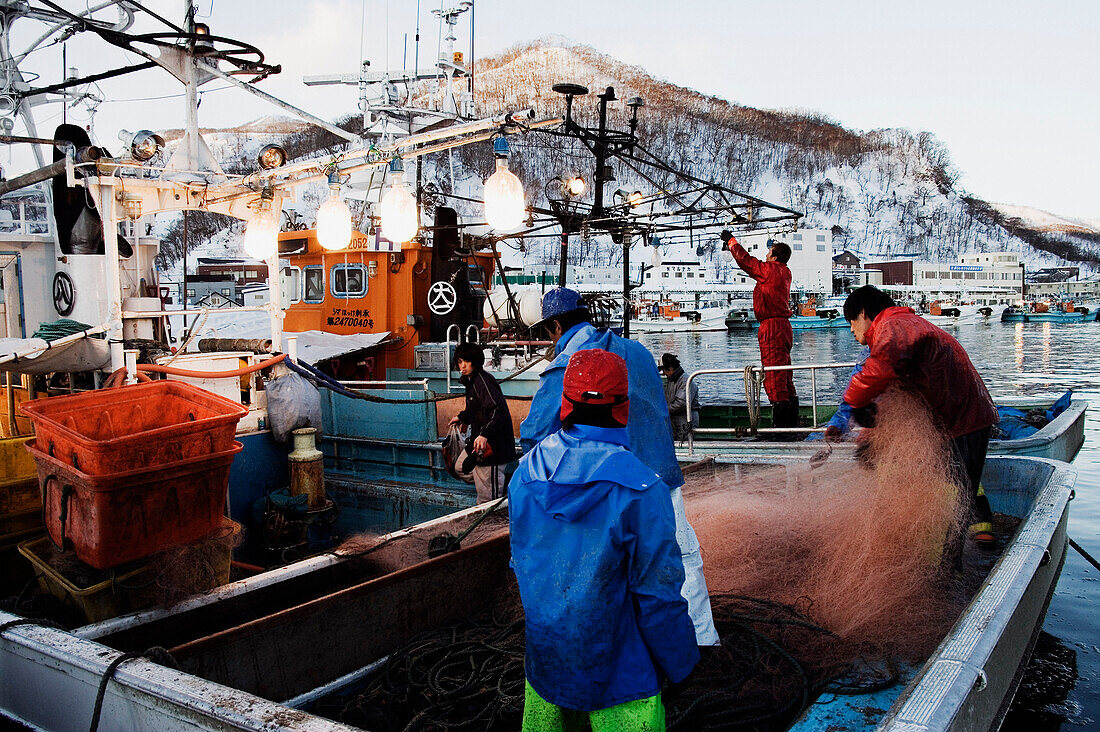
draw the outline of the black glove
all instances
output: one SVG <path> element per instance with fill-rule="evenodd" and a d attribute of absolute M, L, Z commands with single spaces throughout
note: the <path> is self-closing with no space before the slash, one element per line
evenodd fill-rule
<path fill-rule="evenodd" d="M 864 407 L 856 408 L 852 409 L 852 417 L 855 422 L 862 427 L 871 428 L 875 426 L 877 410 L 877 407 L 873 402 Z"/>
<path fill-rule="evenodd" d="M 468 474 L 472 472 L 480 457 L 480 453 L 475 451 L 467 452 L 467 455 L 461 466 L 461 472 Z"/>
<path fill-rule="evenodd" d="M 723 245 L 725 247 L 734 236 L 732 232 L 728 230 L 722 230 L 720 233 L 720 238 Z"/>

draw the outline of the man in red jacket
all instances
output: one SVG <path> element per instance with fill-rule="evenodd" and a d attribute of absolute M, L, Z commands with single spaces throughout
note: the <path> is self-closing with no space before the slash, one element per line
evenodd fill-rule
<path fill-rule="evenodd" d="M 856 421 L 866 426 L 873 426 L 873 400 L 895 382 L 921 396 L 950 442 L 953 467 L 962 483 L 972 520 L 971 531 L 978 543 L 989 544 L 993 542 L 991 510 L 987 499 L 979 490 L 991 428 L 998 420 L 997 410 L 981 378 L 961 344 L 947 333 L 905 307 L 896 307 L 889 295 L 871 286 L 864 286 L 851 293 L 844 304 L 844 315 L 857 342 L 870 347 L 870 353 L 861 371 L 853 376 L 842 399 L 853 408 Z M 955 536 L 948 554 L 957 564 L 961 557 L 961 542 Z"/>
<path fill-rule="evenodd" d="M 723 245 L 727 247 L 742 270 L 756 281 L 753 291 L 753 311 L 759 323 L 758 336 L 762 365 L 767 366 L 790 365 L 793 334 L 789 319 L 792 314 L 789 305 L 792 276 L 787 264 L 791 255 L 791 248 L 783 242 L 772 242 L 764 262 L 754 258 L 743 248 L 730 231 L 724 230 L 720 234 Z M 798 400 L 795 390 L 792 371 L 765 371 L 764 387 L 773 410 L 773 427 L 796 427 L 798 422 Z"/>

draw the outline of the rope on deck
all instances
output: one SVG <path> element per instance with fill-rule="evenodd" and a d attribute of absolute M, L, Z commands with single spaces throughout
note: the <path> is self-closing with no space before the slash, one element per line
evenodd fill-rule
<path fill-rule="evenodd" d="M 348 724 L 376 730 L 518 730 L 523 708 L 525 635 L 522 614 L 514 594 L 496 604 L 480 607 L 468 618 L 448 628 L 421 634 L 390 655 L 385 666 L 368 679 L 365 689 L 354 695 L 321 700 L 316 712 Z M 768 729 L 785 724 L 802 712 L 821 691 L 860 693 L 882 680 L 845 680 L 834 689 L 826 686 L 844 670 L 845 661 L 826 666 L 804 659 L 808 648 L 830 648 L 841 641 L 794 606 L 762 599 L 732 595 L 716 595 L 711 598 L 722 645 L 707 651 L 685 684 L 664 692 L 668 730 Z"/>

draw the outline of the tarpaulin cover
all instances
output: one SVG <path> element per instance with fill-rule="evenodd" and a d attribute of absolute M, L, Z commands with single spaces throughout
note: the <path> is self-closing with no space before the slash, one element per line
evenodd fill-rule
<path fill-rule="evenodd" d="M 283 334 L 284 342 L 287 337 L 296 337 L 298 358 L 303 361 L 315 365 L 323 361 L 353 353 L 379 345 L 389 336 L 389 332 L 342 335 L 314 330 Z M 196 343 L 203 338 L 232 338 L 267 339 L 271 337 L 270 317 L 266 312 L 224 313 L 211 312 L 193 341 Z M 226 320 L 231 315 L 233 320 Z"/>
<path fill-rule="evenodd" d="M 60 345 L 55 345 L 34 355 L 0 363 L 0 370 L 17 373 L 42 374 L 57 372 L 94 370 L 107 367 L 110 363 L 110 349 L 106 340 L 99 338 L 83 338 Z M 0 342 L 0 357 L 22 352 L 36 348 L 46 348 L 49 342 L 40 338 L 2 338 Z"/>

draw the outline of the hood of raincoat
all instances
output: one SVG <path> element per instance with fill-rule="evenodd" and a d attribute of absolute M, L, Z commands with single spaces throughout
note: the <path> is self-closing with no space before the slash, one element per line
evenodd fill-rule
<path fill-rule="evenodd" d="M 573 425 L 562 429 L 540 442 L 535 449 L 523 458 L 520 465 L 532 495 L 541 508 L 555 517 L 572 522 L 584 517 L 593 506 L 602 501 L 614 484 L 636 490 L 643 490 L 660 480 L 656 473 L 641 465 L 636 457 L 628 451 L 629 442 L 626 428 L 604 428 L 585 425 Z"/>

